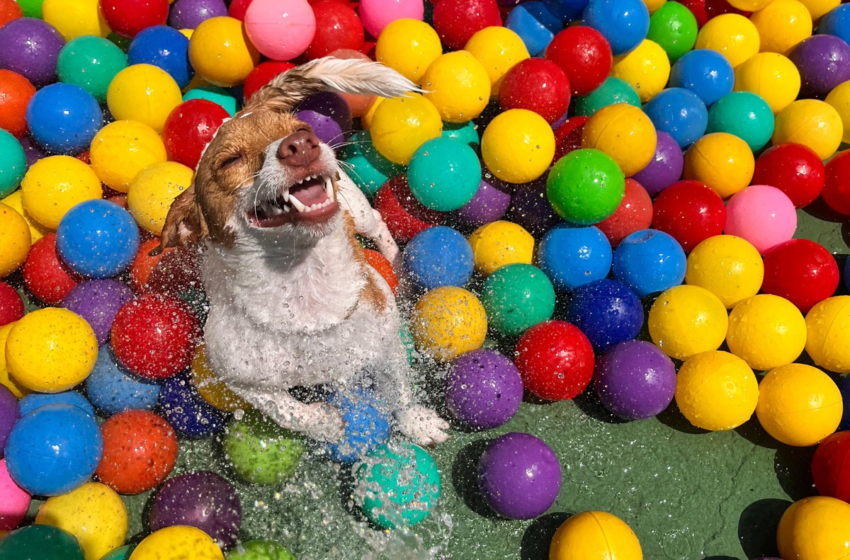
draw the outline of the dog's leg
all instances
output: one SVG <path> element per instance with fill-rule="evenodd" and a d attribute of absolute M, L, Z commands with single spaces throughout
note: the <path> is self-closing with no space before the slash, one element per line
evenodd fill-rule
<path fill-rule="evenodd" d="M 315 440 L 320 441 L 334 442 L 342 439 L 344 435 L 344 420 L 336 407 L 326 403 L 306 404 L 292 397 L 288 391 L 281 391 L 273 393 L 243 388 L 232 388 L 236 393 L 259 411 L 268 416 L 283 428 L 302 433 Z"/>
<path fill-rule="evenodd" d="M 339 199 L 343 209 L 347 210 L 354 220 L 357 233 L 374 241 L 380 251 L 397 270 L 399 250 L 379 212 L 373 209 L 366 198 L 354 182 L 340 168 L 339 173 L 340 178 L 337 182 L 339 189 Z"/>

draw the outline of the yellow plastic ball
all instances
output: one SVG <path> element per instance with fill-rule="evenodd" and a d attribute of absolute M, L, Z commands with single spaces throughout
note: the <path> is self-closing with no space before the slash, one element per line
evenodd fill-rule
<path fill-rule="evenodd" d="M 792 103 L 776 115 L 775 126 L 772 141 L 774 145 L 792 142 L 802 144 L 812 149 L 822 160 L 826 160 L 834 154 L 840 146 L 844 132 L 841 117 L 834 107 L 823 101 L 812 99 L 804 99 Z"/>
<path fill-rule="evenodd" d="M 582 139 L 582 147 L 597 149 L 607 154 L 619 165 L 625 176 L 632 176 L 642 170 L 654 157 L 657 140 L 655 127 L 647 115 L 640 108 L 627 104 L 621 103 L 607 106 L 596 112 L 584 125 Z"/>
<path fill-rule="evenodd" d="M 98 344 L 93 330 L 85 320 L 71 311 L 59 308 L 44 308 L 27 314 L 15 324 L 8 336 L 5 351 L 7 368 L 16 381 L 31 390 L 46 393 L 56 393 L 70 389 L 86 379 L 94 367 L 98 353 Z"/>
<path fill-rule="evenodd" d="M 106 37 L 112 32 L 99 8 L 99 0 L 44 0 L 42 7 L 42 19 L 57 29 L 67 41 L 83 35 L 92 35 Z"/>
<path fill-rule="evenodd" d="M 609 513 L 600 511 L 586 511 L 570 517 L 559 527 L 552 539 L 549 552 L 549 560 L 642 560 L 643 556 L 640 542 L 631 528 L 619 518 Z"/>
<path fill-rule="evenodd" d="M 697 286 L 680 285 L 663 292 L 653 304 L 649 313 L 648 326 L 650 335 L 654 343 L 670 357 L 683 360 L 695 354 L 716 350 L 723 342 L 727 334 L 728 320 L 726 309 L 718 298 L 706 289 Z"/>
<path fill-rule="evenodd" d="M 167 160 L 167 155 L 163 141 L 153 128 L 144 124 L 133 121 L 117 121 L 107 125 L 99 131 L 92 142 L 90 153 L 92 168 L 102 182 L 112 189 L 124 193 L 128 192 L 131 181 L 145 167 Z"/>
<path fill-rule="evenodd" d="M 150 165 L 137 174 L 130 184 L 127 201 L 129 210 L 139 225 L 156 236 L 160 235 L 168 212 L 174 199 L 192 184 L 194 172 L 186 166 L 175 162 L 161 162 Z"/>
<path fill-rule="evenodd" d="M 625 81 L 635 88 L 639 95 L 641 102 L 645 103 L 655 95 L 665 88 L 669 79 L 671 68 L 668 56 L 662 47 L 650 40 L 646 39 L 634 50 L 622 57 L 616 58 L 610 74 Z"/>
<path fill-rule="evenodd" d="M 27 223 L 32 237 L 32 243 L 34 243 L 50 232 L 50 230 L 39 224 L 26 213 L 23 207 L 23 192 L 19 189 L 0 201 L 0 203 L 5 204 L 20 213 Z"/>
<path fill-rule="evenodd" d="M 466 352 L 480 348 L 483 344 L 487 331 L 487 318 L 484 308 L 476 296 L 467 290 L 456 287 L 445 286 L 431 290 L 421 297 L 415 306 L 411 321 L 411 333 L 418 350 L 440 361 L 447 361 Z"/>
<path fill-rule="evenodd" d="M 727 133 L 720 132 L 705 135 L 694 143 L 686 152 L 684 166 L 684 178 L 699 181 L 708 185 L 724 199 L 728 198 L 747 187 L 752 179 L 754 172 L 755 160 L 752 151 L 746 142 L 737 136 Z"/>
<path fill-rule="evenodd" d="M 801 79 L 798 69 L 787 57 L 777 53 L 760 53 L 746 61 L 735 69 L 735 76 L 734 91 L 748 91 L 756 94 L 763 98 L 775 115 L 793 102 L 798 95 L 801 87 Z"/>
<path fill-rule="evenodd" d="M 407 165 L 415 151 L 426 141 L 440 136 L 442 131 L 442 123 L 439 112 L 430 101 L 421 95 L 412 93 L 406 97 L 382 100 L 372 116 L 370 129 L 373 146 L 382 155 L 394 163 Z"/>
<path fill-rule="evenodd" d="M 823 371 L 808 365 L 794 363 L 778 367 L 769 372 L 761 381 L 759 399 L 756 413 L 761 426 L 774 438 L 780 442 L 790 446 L 808 447 L 816 444 L 836 431 L 842 418 L 843 404 L 841 393 L 836 384 Z"/>
<path fill-rule="evenodd" d="M 846 81 L 834 88 L 826 97 L 825 102 L 834 108 L 839 115 L 841 119 L 843 127 L 843 136 L 842 141 L 845 143 L 850 143 L 850 81 Z"/>
<path fill-rule="evenodd" d="M 522 227 L 511 222 L 499 220 L 480 227 L 471 234 L 469 241 L 473 252 L 474 266 L 476 271 L 484 276 L 488 276 L 498 269 L 509 264 L 532 264 L 535 242 L 532 235 Z"/>
<path fill-rule="evenodd" d="M 230 17 L 215 17 L 203 21 L 194 31 L 189 44 L 189 58 L 192 66 L 198 74 L 211 84 L 222 87 L 231 87 L 241 84 L 259 62 L 259 53 L 247 39 L 241 21 Z"/>
<path fill-rule="evenodd" d="M 839 560 L 850 555 L 850 539 L 847 535 L 847 529 L 850 525 L 850 504 L 841 500 L 825 496 L 813 496 L 797 501 L 786 510 L 780 521 L 777 532 L 777 543 L 781 557 L 797 560 Z"/>
<path fill-rule="evenodd" d="M 750 19 L 757 29 L 760 36 L 760 52 L 787 53 L 803 40 L 811 36 L 813 25 L 811 15 L 804 5 L 796 0 L 775 0 L 766 7 L 752 14 Z"/>
<path fill-rule="evenodd" d="M 194 32 L 194 29 L 180 29 L 179 32 L 189 39 L 191 39 L 192 36 Z"/>
<path fill-rule="evenodd" d="M 722 54 L 734 68 L 738 66 L 759 52 L 760 46 L 760 40 L 759 33 L 755 25 L 747 18 L 738 14 L 723 14 L 709 20 L 698 33 L 695 49 L 707 49 L 714 50 Z"/>
<path fill-rule="evenodd" d="M 748 421 L 756 410 L 759 396 L 758 382 L 751 368 L 741 359 L 727 352 L 721 351 L 709 351 L 694 355 L 687 359 L 678 372 L 675 398 L 678 407 L 687 420 L 696 427 L 711 431 L 731 430 Z"/>
<path fill-rule="evenodd" d="M 155 66 L 147 64 L 136 64 L 122 70 L 112 79 L 107 92 L 107 104 L 112 115 L 118 120 L 128 120 L 135 121 L 148 125 L 158 133 L 162 133 L 166 119 L 173 109 L 182 103 L 182 94 L 179 86 L 167 72 Z"/>
<path fill-rule="evenodd" d="M 530 57 L 528 50 L 521 38 L 513 31 L 505 27 L 491 26 L 476 32 L 469 40 L 463 50 L 468 52 L 482 64 L 490 77 L 491 89 L 491 96 L 498 96 L 503 79 L 506 73 L 518 63 Z"/>
<path fill-rule="evenodd" d="M 0 203 L 0 242 L 0 278 L 5 277 L 19 268 L 26 261 L 32 242 L 28 224 L 22 215 L 12 208 L 4 204 Z"/>
<path fill-rule="evenodd" d="M 703 287 L 718 297 L 728 310 L 741 301 L 757 294 L 761 287 L 764 276 L 764 267 L 763 260 L 757 249 L 750 243 L 742 238 L 729 235 L 718 235 L 707 239 L 698 244 L 688 256 L 685 280 L 687 284 Z"/>
<path fill-rule="evenodd" d="M 821 17 L 841 4 L 841 0 L 800 0 L 802 4 L 804 4 L 809 11 L 814 22 L 818 22 Z"/>
<path fill-rule="evenodd" d="M 753 369 L 765 371 L 792 363 L 799 357 L 805 347 L 807 334 L 805 320 L 797 307 L 787 300 L 776 295 L 760 294 L 742 301 L 733 308 L 729 318 L 729 327 L 727 343 L 731 352 L 746 361 Z"/>
<path fill-rule="evenodd" d="M 387 98 L 380 97 L 376 97 L 375 101 L 366 113 L 361 118 L 361 123 L 364 130 L 371 130 L 372 120 L 376 111 L 378 107 Z"/>
<path fill-rule="evenodd" d="M 6 363 L 5 351 L 6 341 L 11 330 L 16 322 L 0 327 L 0 385 L 4 386 L 12 392 L 19 399 L 31 392 L 22 385 L 9 375 Z"/>
<path fill-rule="evenodd" d="M 384 28 L 377 40 L 375 47 L 376 60 L 395 70 L 418 85 L 421 84 L 423 76 L 428 68 L 442 53 L 442 47 L 439 37 L 434 29 L 426 23 L 418 20 L 403 18 L 392 22 Z"/>
<path fill-rule="evenodd" d="M 224 555 L 219 547 L 212 538 L 198 528 L 177 525 L 158 530 L 146 537 L 131 553 L 129 560 L 224 560 Z"/>
<path fill-rule="evenodd" d="M 824 300 L 816 304 L 808 313 L 805 318 L 807 329 L 807 337 L 805 349 L 816 365 L 833 372 L 843 374 L 850 373 L 850 296 L 836 296 Z"/>
<path fill-rule="evenodd" d="M 249 410 L 251 406 L 227 387 L 223 382 L 219 380 L 209 366 L 205 354 L 203 346 L 198 346 L 191 367 L 191 381 L 203 399 L 216 408 L 229 412 L 240 410 Z"/>
<path fill-rule="evenodd" d="M 39 509 L 35 520 L 36 524 L 49 525 L 65 530 L 76 537 L 84 551 L 86 560 L 99 560 L 111 551 L 123 545 L 127 537 L 128 525 L 128 515 L 122 499 L 115 491 L 101 483 L 89 482 L 66 494 L 49 498 Z"/>
<path fill-rule="evenodd" d="M 772 4 L 776 0 L 728 0 L 730 5 L 742 11 L 753 12 L 764 9 Z"/>
<path fill-rule="evenodd" d="M 509 183 L 526 183 L 541 177 L 552 163 L 555 151 L 555 138 L 551 127 L 539 114 L 523 109 L 511 109 L 500 114 L 487 126 L 482 137 L 481 148 L 483 160 L 490 172 L 498 178 Z"/>
<path fill-rule="evenodd" d="M 667 0 L 643 0 L 643 2 L 646 6 L 650 14 L 654 13 L 666 4 Z"/>
<path fill-rule="evenodd" d="M 432 62 L 422 77 L 422 88 L 426 91 L 425 97 L 432 102 L 439 112 L 443 120 L 452 123 L 464 123 L 478 117 L 487 105 L 491 92 L 490 77 L 482 64 L 467 51 L 457 51 L 442 55 Z"/>
<path fill-rule="evenodd" d="M 78 159 L 64 155 L 45 157 L 38 161 L 29 168 L 21 184 L 23 206 L 27 214 L 43 226 L 52 230 L 57 228 L 63 216 L 72 208 L 82 201 L 101 199 L 103 192 L 100 180 L 90 166 Z"/>

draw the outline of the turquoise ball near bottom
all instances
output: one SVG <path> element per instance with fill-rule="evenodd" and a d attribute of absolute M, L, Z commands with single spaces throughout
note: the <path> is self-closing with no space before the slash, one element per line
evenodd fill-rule
<path fill-rule="evenodd" d="M 488 277 L 483 286 L 480 298 L 486 312 L 489 326 L 506 336 L 519 336 L 533 326 L 551 318 L 555 310 L 556 298 L 554 287 L 548 277 L 537 267 L 527 264 L 517 263 L 501 267 Z"/>
<path fill-rule="evenodd" d="M 579 96 L 575 98 L 573 109 L 575 116 L 591 116 L 601 109 L 610 105 L 621 103 L 625 103 L 640 108 L 641 104 L 639 95 L 633 86 L 621 79 L 613 76 L 607 78 L 600 87 L 588 94 L 583 96 Z"/>
<path fill-rule="evenodd" d="M 114 549 L 105 556 L 99 560 L 129 560 L 134 549 L 135 549 L 135 545 L 126 545 L 118 548 Z"/>
<path fill-rule="evenodd" d="M 352 180 L 369 199 L 373 199 L 379 190 L 388 179 L 404 173 L 404 167 L 388 160 L 377 151 L 372 144 L 370 132 L 366 131 L 356 131 L 350 136 L 349 140 L 341 149 L 339 154 L 340 160 L 346 163 L 343 168 Z"/>
<path fill-rule="evenodd" d="M 625 192 L 625 177 L 619 166 L 610 156 L 596 149 L 578 149 L 569 153 L 557 161 L 547 177 L 546 190 L 548 200 L 557 214 L 570 223 L 580 225 L 590 225 L 600 222 L 614 213 L 622 200 Z"/>
<path fill-rule="evenodd" d="M 746 142 L 753 151 L 759 150 L 769 143 L 773 134 L 775 122 L 773 112 L 765 100 L 757 94 L 742 91 L 730 93 L 722 97 L 711 106 L 708 115 L 708 125 L 706 133 L 723 132 L 737 136 Z"/>
<path fill-rule="evenodd" d="M 413 196 L 424 206 L 433 210 L 445 212 L 458 210 L 473 199 L 481 182 L 481 165 L 475 151 L 468 145 L 457 139 L 440 137 L 425 142 L 412 156 L 407 173 L 408 182 Z"/>
<path fill-rule="evenodd" d="M 24 149 L 20 142 L 10 133 L 0 128 L 0 199 L 4 198 L 16 190 L 20 184 L 27 170 L 27 163 Z"/>

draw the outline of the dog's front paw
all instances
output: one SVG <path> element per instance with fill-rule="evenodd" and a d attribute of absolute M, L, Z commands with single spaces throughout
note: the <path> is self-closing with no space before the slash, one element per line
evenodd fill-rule
<path fill-rule="evenodd" d="M 449 424 L 441 418 L 432 410 L 419 405 L 415 405 L 395 413 L 399 429 L 403 434 L 422 446 L 432 447 L 436 444 L 444 442 L 450 437 L 446 432 L 449 428 Z"/>
<path fill-rule="evenodd" d="M 335 407 L 327 403 L 317 403 L 309 405 L 311 419 L 306 424 L 304 432 L 307 436 L 315 440 L 323 442 L 336 442 L 343 439 L 345 432 L 345 423 L 341 412 Z"/>

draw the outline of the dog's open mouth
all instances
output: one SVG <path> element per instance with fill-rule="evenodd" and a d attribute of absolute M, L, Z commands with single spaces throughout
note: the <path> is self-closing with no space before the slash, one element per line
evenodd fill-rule
<path fill-rule="evenodd" d="M 252 226 L 260 228 L 272 228 L 295 222 L 315 223 L 324 221 L 334 214 L 338 209 L 338 204 L 335 200 L 333 185 L 331 177 L 312 175 L 290 186 L 276 199 L 263 201 L 248 211 L 247 216 L 248 221 Z"/>

